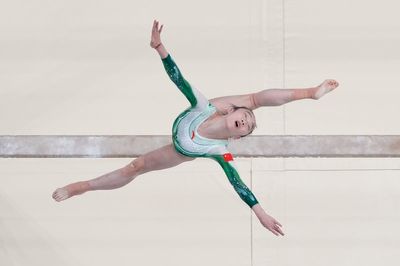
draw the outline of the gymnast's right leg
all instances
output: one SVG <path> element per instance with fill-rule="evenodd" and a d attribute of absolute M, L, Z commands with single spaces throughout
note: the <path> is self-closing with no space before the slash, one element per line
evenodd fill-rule
<path fill-rule="evenodd" d="M 109 190 L 119 188 L 129 183 L 138 176 L 144 173 L 151 171 L 164 169 L 172 167 L 187 161 L 190 161 L 196 158 L 185 156 L 177 152 L 172 143 L 170 144 L 145 154 L 135 159 L 127 165 L 111 172 L 90 180 L 76 182 L 61 188 L 59 188 L 53 193 L 52 197 L 57 201 L 61 201 L 69 198 L 73 196 L 82 194 L 88 191 L 99 190 Z"/>

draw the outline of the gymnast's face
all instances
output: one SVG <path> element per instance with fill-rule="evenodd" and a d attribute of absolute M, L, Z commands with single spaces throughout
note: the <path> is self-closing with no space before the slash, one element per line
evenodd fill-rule
<path fill-rule="evenodd" d="M 231 133 L 232 137 L 236 139 L 251 133 L 256 126 L 256 122 L 254 114 L 251 110 L 244 108 L 239 108 L 228 114 L 226 118 L 227 120 L 227 124 L 228 128 Z"/>

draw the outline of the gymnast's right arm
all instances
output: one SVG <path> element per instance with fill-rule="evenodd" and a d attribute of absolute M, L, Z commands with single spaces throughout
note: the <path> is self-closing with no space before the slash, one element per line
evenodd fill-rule
<path fill-rule="evenodd" d="M 152 34 L 150 46 L 157 50 L 162 60 L 165 69 L 169 77 L 186 97 L 190 103 L 193 108 L 197 105 L 200 107 L 204 107 L 204 105 L 208 103 L 208 100 L 198 91 L 193 87 L 186 81 L 178 67 L 170 55 L 166 50 L 161 41 L 160 35 L 163 25 L 158 30 L 158 22 L 155 20 L 153 24 Z"/>
<path fill-rule="evenodd" d="M 150 46 L 155 49 L 156 49 L 162 59 L 166 58 L 168 54 L 168 53 L 163 45 L 161 41 L 160 34 L 162 30 L 163 26 L 162 24 L 159 30 L 158 27 L 159 22 L 155 20 L 154 19 L 153 24 L 151 38 Z"/>

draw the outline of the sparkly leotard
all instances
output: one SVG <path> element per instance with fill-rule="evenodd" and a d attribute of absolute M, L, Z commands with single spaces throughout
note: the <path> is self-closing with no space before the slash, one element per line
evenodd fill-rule
<path fill-rule="evenodd" d="M 240 197 L 250 208 L 259 202 L 240 178 L 233 161 L 233 157 L 227 149 L 228 142 L 225 140 L 205 138 L 198 134 L 198 127 L 208 118 L 216 112 L 216 107 L 211 104 L 196 88 L 192 86 L 185 80 L 177 66 L 169 54 L 162 61 L 165 69 L 170 78 L 189 101 L 191 105 L 177 117 L 173 124 L 172 133 L 173 144 L 178 152 L 186 156 L 193 157 L 203 157 L 212 158 L 220 164 L 227 176 L 230 182 Z"/>

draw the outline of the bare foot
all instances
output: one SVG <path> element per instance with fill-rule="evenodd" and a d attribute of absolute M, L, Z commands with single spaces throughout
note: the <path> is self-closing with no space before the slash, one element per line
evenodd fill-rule
<path fill-rule="evenodd" d="M 88 182 L 84 181 L 80 182 L 78 182 L 70 184 L 62 188 L 59 188 L 54 191 L 52 195 L 53 199 L 59 202 L 60 201 L 67 199 L 73 196 L 81 194 L 89 190 L 89 186 Z"/>
<path fill-rule="evenodd" d="M 66 199 L 69 198 L 67 190 L 64 188 L 58 188 L 57 190 L 53 192 L 52 196 L 54 200 L 58 201 L 58 202 Z"/>
<path fill-rule="evenodd" d="M 336 81 L 332 79 L 326 79 L 322 84 L 315 88 L 311 98 L 316 100 L 320 98 L 327 93 L 333 90 L 339 86 L 339 83 Z"/>

